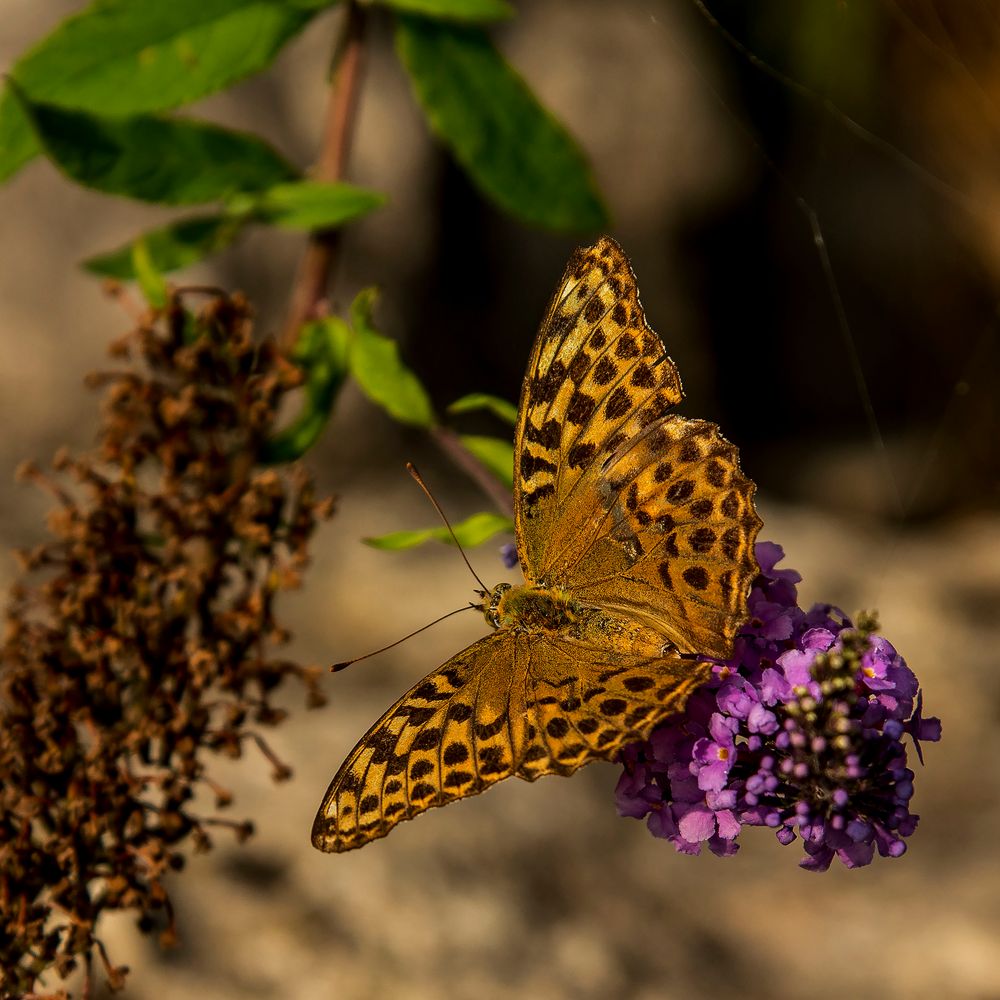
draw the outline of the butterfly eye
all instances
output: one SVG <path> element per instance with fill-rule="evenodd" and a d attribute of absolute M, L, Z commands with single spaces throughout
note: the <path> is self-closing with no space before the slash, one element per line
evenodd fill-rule
<path fill-rule="evenodd" d="M 672 642 L 667 641 L 660 648 L 660 657 L 666 657 L 677 653 L 677 646 Z"/>

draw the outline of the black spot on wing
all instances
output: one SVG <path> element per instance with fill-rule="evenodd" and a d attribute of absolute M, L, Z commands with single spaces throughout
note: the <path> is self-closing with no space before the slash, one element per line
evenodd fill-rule
<path fill-rule="evenodd" d="M 596 400 L 577 388 L 571 398 L 567 410 L 567 420 L 575 425 L 580 425 L 586 422 L 592 414 L 596 406 Z"/>
<path fill-rule="evenodd" d="M 605 414 L 609 420 L 617 420 L 629 412 L 632 406 L 632 402 L 628 392 L 622 386 L 618 386 L 611 394 L 608 399 L 605 409 Z"/>
<path fill-rule="evenodd" d="M 435 727 L 429 727 L 422 730 L 412 742 L 411 749 L 420 751 L 424 751 L 434 749 L 438 746 L 441 738 L 441 732 L 439 728 Z"/>
<path fill-rule="evenodd" d="M 536 443 L 547 449 L 552 450 L 558 447 L 561 436 L 561 425 L 554 419 L 547 419 L 540 428 L 535 426 L 530 420 L 526 423 L 525 434 L 526 440 L 532 443 Z"/>
<path fill-rule="evenodd" d="M 536 472 L 544 472 L 553 474 L 557 471 L 557 466 L 548 460 L 531 454 L 527 449 L 523 449 L 520 459 L 520 468 L 521 476 L 525 479 L 530 479 Z"/>
<path fill-rule="evenodd" d="M 707 588 L 709 581 L 708 574 L 704 567 L 698 566 L 692 566 L 684 570 L 682 577 L 693 589 L 701 591 Z"/>
<path fill-rule="evenodd" d="M 618 370 L 615 364 L 606 357 L 602 357 L 598 363 L 594 368 L 592 374 L 592 380 L 599 386 L 604 386 L 610 384 L 617 377 Z"/>
<path fill-rule="evenodd" d="M 565 719 L 557 716 L 551 719 L 547 724 L 546 729 L 550 736 L 558 739 L 563 737 L 569 732 L 569 725 Z"/>
<path fill-rule="evenodd" d="M 569 451 L 567 457 L 567 461 L 570 468 L 580 468 L 586 466 L 592 461 L 597 449 L 595 444 L 589 443 L 577 443 L 572 446 Z"/>
<path fill-rule="evenodd" d="M 445 749 L 443 755 L 443 762 L 450 766 L 463 763 L 469 758 L 469 750 L 465 744 L 457 742 L 451 742 Z"/>

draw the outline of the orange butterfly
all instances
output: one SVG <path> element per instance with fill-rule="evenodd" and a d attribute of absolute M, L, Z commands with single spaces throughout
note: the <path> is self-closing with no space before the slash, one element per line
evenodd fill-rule
<path fill-rule="evenodd" d="M 746 614 L 748 585 L 758 570 L 752 548 L 761 523 L 753 507 L 754 484 L 740 473 L 736 451 L 711 423 L 670 414 L 683 397 L 679 375 L 658 336 L 646 324 L 630 263 L 614 240 L 606 238 L 573 254 L 536 337 L 522 391 L 515 441 L 516 469 L 514 499 L 517 547 L 525 585 L 499 584 L 477 605 L 494 630 L 428 675 L 394 704 L 357 744 L 334 778 L 319 808 L 312 831 L 313 845 L 324 851 L 345 851 L 386 835 L 398 823 L 430 808 L 472 795 L 511 775 L 532 781 L 547 773 L 567 775 L 594 759 L 611 759 L 624 744 L 646 738 L 657 723 L 683 707 L 690 693 L 708 678 L 710 669 L 696 654 L 727 658 Z"/>

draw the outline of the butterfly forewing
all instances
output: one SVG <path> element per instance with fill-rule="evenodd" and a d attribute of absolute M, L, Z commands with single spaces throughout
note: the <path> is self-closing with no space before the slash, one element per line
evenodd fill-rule
<path fill-rule="evenodd" d="M 582 644 L 560 636 L 540 642 L 509 629 L 499 631 L 470 646 L 412 688 L 360 740 L 331 783 L 313 824 L 312 843 L 323 851 L 342 852 L 386 835 L 395 825 L 433 807 L 481 792 L 511 774 L 532 781 L 546 774 L 568 775 L 590 761 L 611 757 L 624 743 L 646 738 L 654 725 L 682 705 L 690 691 L 705 679 L 709 667 L 676 658 L 639 661 L 611 645 Z"/>
<path fill-rule="evenodd" d="M 613 241 L 605 237 L 593 247 L 574 252 L 540 328 L 525 377 L 515 444 L 515 502 L 523 567 L 530 580 L 546 562 L 549 527 L 556 527 L 578 481 L 595 461 L 602 448 L 628 439 L 630 424 L 660 417 L 683 398 L 679 375 L 658 337 L 646 324 L 632 271 L 623 253 Z"/>
<path fill-rule="evenodd" d="M 668 414 L 682 398 L 680 379 L 658 336 L 647 326 L 631 269 L 618 245 L 606 238 L 572 258 L 539 332 L 523 390 L 515 448 L 520 473 L 514 487 L 519 550 L 526 579 L 567 587 L 574 595 L 605 606 L 627 609 L 658 625 L 677 649 L 726 657 L 746 612 L 746 589 L 756 570 L 752 545 L 760 524 L 752 505 L 753 484 L 740 473 L 736 452 L 711 423 Z"/>
<path fill-rule="evenodd" d="M 524 687 L 512 683 L 515 676 L 525 674 L 526 663 L 519 664 L 516 637 L 512 631 L 498 631 L 470 646 L 423 679 L 396 703 L 361 739 L 333 779 L 314 821 L 312 843 L 323 851 L 344 851 L 385 835 L 397 823 L 437 805 L 481 791 L 514 771 L 515 749 L 525 745 Z"/>

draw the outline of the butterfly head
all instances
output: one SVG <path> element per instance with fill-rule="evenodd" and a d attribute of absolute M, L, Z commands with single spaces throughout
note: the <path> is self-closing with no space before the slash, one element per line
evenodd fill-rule
<path fill-rule="evenodd" d="M 501 624 L 501 612 L 500 608 L 504 594 L 512 589 L 512 585 L 508 583 L 499 583 L 489 592 L 481 590 L 477 591 L 481 599 L 480 603 L 474 606 L 483 613 L 488 624 L 495 629 L 499 628 Z"/>

